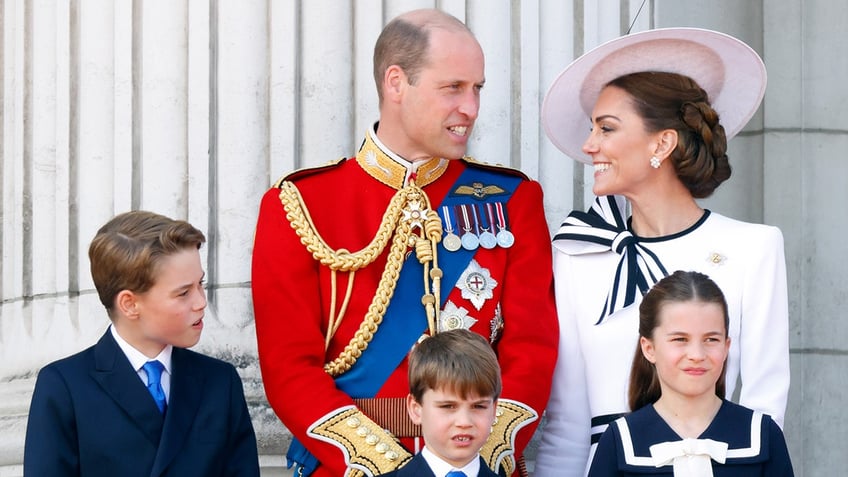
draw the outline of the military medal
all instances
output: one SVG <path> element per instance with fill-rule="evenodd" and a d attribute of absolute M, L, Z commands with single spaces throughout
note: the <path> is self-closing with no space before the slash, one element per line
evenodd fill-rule
<path fill-rule="evenodd" d="M 462 228 L 464 232 L 461 238 L 461 244 L 464 249 L 471 251 L 476 250 L 479 245 L 479 239 L 475 232 L 472 232 L 472 227 L 467 207 L 467 205 L 459 205 L 459 211 L 458 218 L 460 219 Z"/>
<path fill-rule="evenodd" d="M 462 246 L 461 240 L 454 232 L 451 216 L 450 207 L 444 205 L 442 208 L 445 224 L 445 228 L 446 234 L 442 242 L 445 249 L 451 252 L 459 250 Z"/>
<path fill-rule="evenodd" d="M 491 214 L 487 215 L 487 213 L 481 209 L 479 216 L 477 212 L 478 209 L 476 205 L 472 204 L 475 217 L 479 217 L 480 221 L 480 227 L 482 231 L 479 236 L 480 246 L 486 249 L 494 249 L 497 245 L 497 240 L 494 234 L 490 230 L 494 228 L 493 222 Z M 488 212 L 492 212 L 490 208 Z M 490 203 L 485 205 L 490 206 Z"/>
<path fill-rule="evenodd" d="M 469 329 L 478 321 L 468 315 L 468 310 L 462 307 L 457 307 L 450 299 L 445 305 L 439 316 L 438 332 L 442 332 L 457 329 Z"/>
<path fill-rule="evenodd" d="M 492 278 L 490 271 L 480 266 L 476 261 L 472 259 L 468 266 L 461 275 L 456 285 L 461 291 L 462 297 L 468 300 L 474 305 L 477 310 L 481 309 L 485 301 L 493 297 L 493 290 L 499 284 L 496 280 Z"/>
<path fill-rule="evenodd" d="M 514 236 L 507 228 L 506 217 L 503 208 L 503 203 L 497 202 L 495 206 L 497 213 L 497 218 L 498 222 L 497 225 L 499 230 L 497 234 L 497 239 L 498 245 L 504 248 L 510 248 L 514 243 Z"/>

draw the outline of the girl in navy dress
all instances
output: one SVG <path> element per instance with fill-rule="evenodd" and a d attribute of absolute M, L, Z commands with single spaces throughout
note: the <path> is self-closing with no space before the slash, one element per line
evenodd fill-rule
<path fill-rule="evenodd" d="M 725 400 L 725 363 L 730 345 L 727 304 L 720 288 L 705 275 L 697 272 L 677 271 L 658 282 L 645 296 L 639 307 L 639 340 L 632 366 L 628 398 L 632 413 L 615 421 L 602 435 L 588 477 L 661 475 L 702 477 L 753 476 L 781 477 L 794 475 L 784 437 L 779 427 L 769 416 Z"/>

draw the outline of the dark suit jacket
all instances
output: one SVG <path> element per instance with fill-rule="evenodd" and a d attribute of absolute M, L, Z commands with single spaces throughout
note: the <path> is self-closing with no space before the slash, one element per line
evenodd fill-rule
<path fill-rule="evenodd" d="M 407 463 L 402 467 L 394 471 L 384 474 L 383 477 L 437 477 L 431 469 L 422 455 L 418 453 Z M 494 473 L 480 457 L 480 469 L 477 477 L 498 477 L 498 474 Z"/>
<path fill-rule="evenodd" d="M 164 477 L 259 476 L 256 440 L 246 405 L 241 379 L 231 364 L 184 349 L 173 348 L 170 400 L 164 418 L 159 412 L 150 394 L 108 330 L 97 344 L 77 354 L 47 365 L 39 372 L 29 414 L 24 457 L 24 475 L 28 477 L 63 476 L 98 477 Z"/>

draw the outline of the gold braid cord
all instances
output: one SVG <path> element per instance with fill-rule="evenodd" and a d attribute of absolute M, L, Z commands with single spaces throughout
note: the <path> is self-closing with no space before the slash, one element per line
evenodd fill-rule
<path fill-rule="evenodd" d="M 412 455 L 398 443 L 394 436 L 382 428 L 353 406 L 349 406 L 338 409 L 325 418 L 311 426 L 306 433 L 310 436 L 337 446 L 344 452 L 348 470 L 345 476 L 376 476 L 397 469 L 411 459 Z"/>
<path fill-rule="evenodd" d="M 348 371 L 365 350 L 379 327 L 395 289 L 404 260 L 407 247 L 415 247 L 418 260 L 425 265 L 424 293 L 423 300 L 432 333 L 438 316 L 437 293 L 431 293 L 428 276 L 434 281 L 434 289 L 438 290 L 438 280 L 442 273 L 435 264 L 435 250 L 442 233 L 441 222 L 437 213 L 431 210 L 428 197 L 421 188 L 412 183 L 399 190 L 392 198 L 383 216 L 378 232 L 369 244 L 360 251 L 351 252 L 344 249 L 334 250 L 329 247 L 317 231 L 299 192 L 293 183 L 287 181 L 280 184 L 280 199 L 286 212 L 286 216 L 292 227 L 314 259 L 334 271 L 354 272 L 372 263 L 383 251 L 391 238 L 391 244 L 386 265 L 371 303 L 359 328 L 349 343 L 337 358 L 325 364 L 324 370 L 333 377 Z M 428 267 L 428 262 L 434 262 L 432 270 Z M 347 294 L 352 293 L 349 287 Z"/>
<path fill-rule="evenodd" d="M 499 467 L 503 467 L 507 476 L 512 475 L 515 469 L 516 463 L 514 456 L 514 441 L 516 433 L 522 428 L 538 419 L 538 414 L 530 407 L 520 402 L 511 400 L 501 399 L 498 404 L 495 421 L 488 439 L 480 451 L 480 455 L 486 462 L 490 468 L 497 472 Z"/>

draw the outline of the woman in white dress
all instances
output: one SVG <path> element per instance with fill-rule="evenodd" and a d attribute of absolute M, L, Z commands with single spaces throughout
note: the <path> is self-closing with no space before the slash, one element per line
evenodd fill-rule
<path fill-rule="evenodd" d="M 727 361 L 727 399 L 737 395 L 741 405 L 768 414 L 782 427 L 789 386 L 788 309 L 783 237 L 778 228 L 734 220 L 702 208 L 695 199 L 707 197 L 731 175 L 726 142 L 741 130 L 757 110 L 765 91 L 766 73 L 761 58 L 743 42 L 722 33 L 694 28 L 671 28 L 642 32 L 614 39 L 579 57 L 560 74 L 546 95 L 541 120 L 551 142 L 572 158 L 593 166 L 595 203 L 588 212 L 572 211 L 554 239 L 555 286 L 561 334 L 558 361 L 535 470 L 536 477 L 585 476 L 597 441 L 609 423 L 629 412 L 627 394 L 630 365 L 638 335 L 638 302 L 656 281 L 677 270 L 693 270 L 706 274 L 720 286 L 728 301 L 732 346 Z M 587 138 L 583 126 L 588 118 L 592 128 Z"/>

